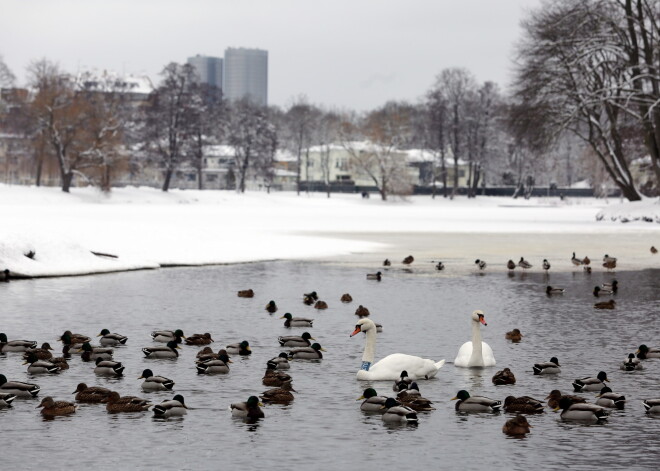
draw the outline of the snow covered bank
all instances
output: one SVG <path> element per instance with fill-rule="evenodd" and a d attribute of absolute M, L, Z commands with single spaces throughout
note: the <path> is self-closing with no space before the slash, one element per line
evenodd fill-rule
<path fill-rule="evenodd" d="M 105 195 L 92 188 L 73 189 L 70 195 L 57 189 L 0 185 L 0 270 L 7 269 L 20 276 L 58 276 L 139 269 L 173 265 L 198 265 L 282 259 L 332 259 L 353 254 L 376 257 L 393 250 L 411 253 L 421 251 L 418 241 L 425 237 L 434 243 L 439 234 L 464 242 L 463 233 L 475 238 L 475 246 L 460 251 L 456 243 L 446 244 L 442 249 L 467 263 L 475 250 L 499 256 L 503 249 L 493 240 L 504 240 L 518 248 L 518 238 L 534 239 L 534 234 L 552 235 L 579 234 L 588 236 L 609 234 L 626 239 L 631 235 L 650 230 L 654 238 L 660 227 L 643 223 L 629 224 L 596 221 L 596 215 L 607 203 L 601 200 L 579 199 L 562 201 L 542 198 L 525 201 L 508 198 L 446 199 L 415 196 L 406 200 L 383 202 L 377 198 L 363 199 L 358 195 L 314 194 L 297 196 L 293 193 L 248 193 L 242 195 L 226 191 L 174 190 L 166 193 L 150 188 L 122 188 Z M 546 252 L 552 247 L 540 247 Z"/>
<path fill-rule="evenodd" d="M 660 224 L 660 198 L 655 198 L 651 199 L 645 199 L 641 201 L 612 205 L 598 212 L 595 218 L 600 221 L 618 221 L 623 223 L 634 222 L 650 222 Z"/>

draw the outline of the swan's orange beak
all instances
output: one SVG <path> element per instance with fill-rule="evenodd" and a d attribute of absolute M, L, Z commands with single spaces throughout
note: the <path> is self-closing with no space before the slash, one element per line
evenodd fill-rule
<path fill-rule="evenodd" d="M 354 336 L 355 335 L 356 335 L 361 332 L 361 328 L 360 326 L 356 326 L 356 328 L 352 333 L 351 335 L 350 333 L 350 337 Z"/>
<path fill-rule="evenodd" d="M 480 314 L 479 319 L 480 323 L 486 326 L 487 326 L 487 324 L 485 320 L 485 317 L 481 315 Z"/>

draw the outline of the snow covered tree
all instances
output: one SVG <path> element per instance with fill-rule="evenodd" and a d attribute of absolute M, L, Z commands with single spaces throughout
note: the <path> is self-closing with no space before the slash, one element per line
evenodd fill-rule
<path fill-rule="evenodd" d="M 285 131 L 287 145 L 297 158 L 296 180 L 297 188 L 297 194 L 300 194 L 301 187 L 302 157 L 303 154 L 309 154 L 309 149 L 313 144 L 314 130 L 321 114 L 320 110 L 307 102 L 306 97 L 302 96 L 297 99 L 284 115 L 286 132 Z M 308 157 L 305 161 L 309 163 Z"/>
<path fill-rule="evenodd" d="M 164 178 L 162 189 L 165 192 L 169 190 L 172 176 L 182 163 L 189 157 L 186 153 L 186 146 L 192 138 L 193 111 L 195 107 L 192 90 L 196 80 L 196 74 L 194 68 L 189 64 L 170 63 L 161 71 L 162 79 L 158 87 L 151 95 L 145 109 L 144 142 L 148 153 L 156 156 L 163 168 Z"/>
<path fill-rule="evenodd" d="M 654 106 L 658 102 L 653 90 L 653 84 L 658 84 L 657 61 L 659 46 L 657 33 L 651 32 L 657 25 L 659 3 L 640 0 L 592 0 L 581 2 L 562 0 L 546 3 L 531 14 L 524 24 L 525 36 L 520 46 L 515 88 L 516 104 L 512 118 L 520 129 L 530 129 L 537 142 L 547 144 L 557 139 L 563 131 L 570 131 L 582 139 L 598 157 L 610 177 L 626 198 L 632 201 L 642 198 L 629 166 L 631 160 L 640 154 L 639 142 L 646 142 L 652 157 L 657 146 Z M 656 151 L 655 174 L 659 175 Z"/>
<path fill-rule="evenodd" d="M 15 81 L 15 75 L 11 71 L 4 61 L 1 55 L 0 58 L 0 88 L 8 88 L 13 86 Z"/>
<path fill-rule="evenodd" d="M 388 195 L 405 195 L 410 193 L 412 186 L 405 155 L 400 151 L 408 145 L 412 132 L 411 124 L 414 107 L 404 103 L 389 102 L 382 107 L 369 113 L 356 124 L 345 120 L 342 124 L 342 144 L 349 154 L 351 167 L 371 179 L 381 195 L 381 200 L 387 200 Z M 362 135 L 365 141 L 357 144 L 354 140 L 357 135 Z"/>
<path fill-rule="evenodd" d="M 227 133 L 228 143 L 234 147 L 236 174 L 236 189 L 241 193 L 245 192 L 248 173 L 250 169 L 265 176 L 267 181 L 272 175 L 272 162 L 277 146 L 277 135 L 275 127 L 268 114 L 268 109 L 253 103 L 248 99 L 242 99 L 233 103 L 231 107 L 229 124 Z"/>

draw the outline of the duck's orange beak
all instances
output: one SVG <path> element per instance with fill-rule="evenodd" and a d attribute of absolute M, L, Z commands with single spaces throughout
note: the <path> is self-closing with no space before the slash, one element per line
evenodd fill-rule
<path fill-rule="evenodd" d="M 361 330 L 360 326 L 357 326 L 355 330 L 350 334 L 350 337 L 354 336 L 355 335 L 356 335 L 361 332 Z"/>

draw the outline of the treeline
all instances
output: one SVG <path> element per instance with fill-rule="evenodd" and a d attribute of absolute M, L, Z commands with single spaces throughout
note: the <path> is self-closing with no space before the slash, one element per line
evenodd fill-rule
<path fill-rule="evenodd" d="M 514 186 L 527 195 L 535 184 L 569 185 L 587 176 L 595 187 L 609 179 L 631 200 L 658 193 L 660 185 L 659 145 L 660 141 L 660 32 L 658 28 L 660 0 L 561 0 L 545 3 L 527 16 L 518 50 L 513 92 L 506 97 L 494 82 L 478 83 L 467 69 L 443 69 L 417 103 L 389 102 L 377 109 L 361 113 L 319 107 L 300 97 L 285 109 L 257 106 L 248 100 L 228 103 L 219 90 L 197 82 L 192 66 L 172 63 L 165 67 L 153 92 L 137 101 L 124 81 L 109 78 L 104 82 L 95 77 L 72 77 L 47 59 L 31 63 L 28 72 L 30 93 L 0 110 L 1 132 L 25 135 L 24 161 L 38 186 L 45 172 L 58 172 L 62 189 L 68 192 L 75 176 L 108 192 L 122 175 L 139 175 L 150 170 L 162 174 L 162 189 L 167 192 L 177 171 L 184 167 L 195 169 L 200 190 L 207 151 L 211 145 L 226 144 L 233 148 L 232 176 L 235 187 L 244 192 L 247 179 L 257 176 L 267 182 L 273 181 L 275 152 L 284 148 L 295 156 L 298 190 L 305 177 L 310 149 L 324 149 L 321 166 L 328 165 L 331 145 L 343 145 L 350 155 L 350 166 L 371 178 L 383 197 L 408 191 L 404 165 L 395 150 L 421 149 L 433 156 L 432 187 L 446 196 L 458 189 L 459 165 L 467 169 L 467 193 L 474 197 L 485 184 Z M 11 87 L 15 79 L 0 59 L 0 87 Z M 363 140 L 372 144 L 368 153 L 348 144 Z"/>

